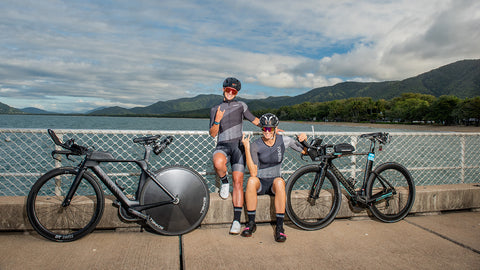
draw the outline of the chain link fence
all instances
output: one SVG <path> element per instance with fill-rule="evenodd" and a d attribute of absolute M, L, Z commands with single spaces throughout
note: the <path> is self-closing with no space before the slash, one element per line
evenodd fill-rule
<path fill-rule="evenodd" d="M 480 133 L 423 133 L 413 132 L 409 133 L 391 132 L 389 144 L 383 146 L 382 152 L 377 150 L 375 165 L 390 161 L 398 162 L 409 169 L 417 186 L 464 183 L 480 183 Z M 211 159 L 216 140 L 208 135 L 208 131 L 156 131 L 134 130 L 63 130 L 54 130 L 62 141 L 73 138 L 77 144 L 112 153 L 116 159 L 143 159 L 144 149 L 141 145 L 133 143 L 133 138 L 152 135 L 173 136 L 175 141 L 159 156 L 152 155 L 150 160 L 151 170 L 155 171 L 167 165 L 186 165 L 197 171 L 205 178 L 211 192 L 217 192 L 218 180 L 214 172 Z M 52 158 L 51 153 L 56 147 L 44 129 L 0 129 L 0 196 L 26 196 L 34 182 L 43 174 L 54 167 L 67 166 L 75 166 L 81 161 L 80 157 L 72 156 L 68 159 L 63 155 L 60 162 Z M 135 163 L 119 163 L 102 163 L 102 168 L 129 194 L 134 194 L 137 187 L 140 170 Z M 321 138 L 328 144 L 349 143 L 355 146 L 357 152 L 367 152 L 370 145 L 368 140 L 358 138 L 363 133 L 309 132 L 309 141 L 313 136 Z M 334 162 L 341 171 L 361 182 L 366 160 L 366 156 L 351 156 L 337 159 Z M 282 168 L 283 176 L 286 180 L 296 169 L 311 162 L 308 157 L 300 158 L 300 154 L 288 148 Z M 284 132 L 284 135 L 293 136 L 300 132 Z M 254 139 L 262 134 L 253 131 Z M 247 181 L 245 176 L 244 186 Z"/>

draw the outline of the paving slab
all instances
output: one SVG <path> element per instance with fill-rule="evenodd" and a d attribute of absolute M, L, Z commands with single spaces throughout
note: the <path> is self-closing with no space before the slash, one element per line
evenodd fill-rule
<path fill-rule="evenodd" d="M 454 212 L 446 214 L 434 215 L 428 216 L 428 218 L 420 215 L 406 217 L 408 222 L 443 237 L 473 250 L 480 252 L 480 211 L 470 212 L 472 211 Z"/>
<path fill-rule="evenodd" d="M 34 232 L 0 232 L 0 270 L 21 269 L 208 269 L 414 269 L 480 269 L 480 212 L 459 212 L 431 216 L 408 216 L 405 220 L 395 223 L 383 223 L 370 218 L 337 219 L 326 228 L 316 231 L 305 231 L 287 223 L 286 230 L 289 239 L 284 243 L 276 243 L 273 238 L 274 226 L 267 223 L 260 224 L 251 238 L 228 235 L 229 225 L 204 225 L 200 228 L 181 237 L 164 236 L 144 231 L 117 232 L 108 230 L 98 230 L 77 241 L 66 243 L 57 243 L 46 240 Z"/>
<path fill-rule="evenodd" d="M 480 269 L 480 254 L 459 245 L 404 220 L 396 223 L 388 224 L 367 218 L 362 220 L 356 220 L 338 219 L 324 229 L 316 231 L 305 231 L 292 226 L 287 226 L 286 231 L 288 238 L 285 243 L 276 243 L 273 237 L 274 227 L 269 224 L 260 226 L 251 238 L 228 235 L 228 227 L 216 228 L 202 228 L 184 236 L 184 245 L 183 250 L 186 269 L 476 269 Z M 465 226 L 457 229 L 461 231 L 472 226 L 475 230 L 467 229 L 459 240 L 478 237 L 478 215 L 470 213 Z M 441 215 L 433 219 L 443 220 L 446 224 L 458 219 L 458 216 Z M 414 220 L 432 219 L 424 216 Z"/>
<path fill-rule="evenodd" d="M 29 269 L 128 269 L 180 269 L 179 246 L 179 237 L 173 237 L 163 236 L 147 232 L 126 232 L 104 231 L 96 231 L 78 240 L 67 243 L 58 243 L 47 240 L 33 232 L 29 233 L 0 233 L 0 270 Z"/>

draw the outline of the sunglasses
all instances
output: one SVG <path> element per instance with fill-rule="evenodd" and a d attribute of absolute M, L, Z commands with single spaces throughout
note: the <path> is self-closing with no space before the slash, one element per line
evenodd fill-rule
<path fill-rule="evenodd" d="M 273 132 L 275 128 L 273 127 L 263 127 L 262 130 L 264 132 Z"/>
<path fill-rule="evenodd" d="M 239 92 L 234 88 L 230 87 L 226 87 L 225 86 L 224 91 L 231 94 L 235 95 Z"/>

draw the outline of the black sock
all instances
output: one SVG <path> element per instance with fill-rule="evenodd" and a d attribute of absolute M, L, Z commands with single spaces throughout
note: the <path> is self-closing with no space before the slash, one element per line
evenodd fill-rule
<path fill-rule="evenodd" d="M 235 221 L 240 221 L 240 219 L 242 211 L 242 207 L 234 207 L 234 221 L 237 220 Z"/>
<path fill-rule="evenodd" d="M 252 210 L 254 211 L 247 211 L 248 219 L 249 222 L 251 222 L 255 223 L 256 211 L 257 210 Z"/>
<path fill-rule="evenodd" d="M 228 184 L 229 182 L 226 174 L 225 176 L 220 178 L 220 180 L 222 183 L 223 184 Z"/>
<path fill-rule="evenodd" d="M 276 225 L 278 229 L 284 228 L 283 227 L 284 219 L 285 215 L 284 213 L 277 213 L 276 216 Z"/>

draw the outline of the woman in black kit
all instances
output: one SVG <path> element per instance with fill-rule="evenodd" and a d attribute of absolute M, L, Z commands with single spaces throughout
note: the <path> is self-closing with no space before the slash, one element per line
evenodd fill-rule
<path fill-rule="evenodd" d="M 245 118 L 257 126 L 260 121 L 248 110 L 248 106 L 243 102 L 234 99 L 242 87 L 240 81 L 235 78 L 229 77 L 223 83 L 224 101 L 220 104 L 215 106 L 211 109 L 210 120 L 210 135 L 217 138 L 217 145 L 213 154 L 213 163 L 216 173 L 220 178 L 221 182 L 220 195 L 221 199 L 227 199 L 229 195 L 229 182 L 227 178 L 227 161 L 229 161 L 232 167 L 233 189 L 232 197 L 234 209 L 234 219 L 230 230 L 230 234 L 239 234 L 241 229 L 240 218 L 244 201 L 243 182 L 245 166 L 245 162 L 244 149 L 241 143 L 243 128 L 243 119 Z"/>

